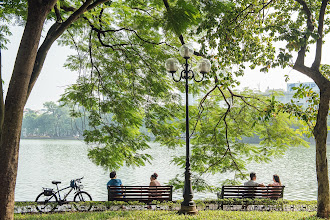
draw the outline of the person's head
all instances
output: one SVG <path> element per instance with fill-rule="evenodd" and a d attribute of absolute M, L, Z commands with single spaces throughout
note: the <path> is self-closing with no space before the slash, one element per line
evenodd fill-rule
<path fill-rule="evenodd" d="M 256 180 L 256 173 L 255 172 L 251 172 L 250 175 L 250 179 L 252 180 Z"/>
<path fill-rule="evenodd" d="M 116 171 L 112 171 L 110 174 L 110 178 L 112 179 L 116 177 Z"/>
<path fill-rule="evenodd" d="M 274 174 L 273 177 L 274 182 L 276 182 L 280 184 L 281 186 L 281 182 L 279 176 L 276 174 Z"/>
<path fill-rule="evenodd" d="M 156 180 L 158 176 L 158 175 L 159 174 L 155 173 L 151 175 L 150 179 L 152 180 Z"/>

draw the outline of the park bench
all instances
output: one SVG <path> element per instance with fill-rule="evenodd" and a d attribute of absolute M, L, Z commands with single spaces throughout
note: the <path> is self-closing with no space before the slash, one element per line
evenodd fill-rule
<path fill-rule="evenodd" d="M 160 201 L 172 201 L 172 194 L 173 186 L 108 186 L 108 201 L 126 201 L 124 202 L 133 201 L 137 201 L 147 203 L 147 204 L 155 200 Z"/>
<path fill-rule="evenodd" d="M 264 187 L 258 186 L 222 186 L 222 188 L 221 193 L 217 193 L 218 199 L 244 199 L 257 199 L 269 199 L 273 200 L 282 199 L 283 197 L 284 191 L 284 187 L 286 186 L 268 186 Z M 221 202 L 220 206 L 222 210 L 223 208 L 223 202 Z M 248 206 L 243 204 L 243 208 Z"/>

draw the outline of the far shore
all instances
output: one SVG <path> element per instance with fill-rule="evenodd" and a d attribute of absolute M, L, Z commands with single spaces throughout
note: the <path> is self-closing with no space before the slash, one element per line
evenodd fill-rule
<path fill-rule="evenodd" d="M 57 137 L 41 136 L 30 136 L 28 137 L 21 137 L 21 139 L 43 139 L 58 140 L 83 140 L 83 137 Z"/>
<path fill-rule="evenodd" d="M 21 139 L 41 139 L 58 140 L 84 140 L 83 136 L 75 136 L 59 137 L 41 136 L 21 136 Z M 252 138 L 243 138 L 244 142 L 250 144 L 259 144 L 260 142 L 260 140 L 256 137 Z M 315 140 L 312 138 L 306 138 L 306 140 L 312 144 L 315 144 Z M 329 131 L 328 140 L 330 143 L 330 133 Z M 151 140 L 153 141 L 153 137 Z"/>

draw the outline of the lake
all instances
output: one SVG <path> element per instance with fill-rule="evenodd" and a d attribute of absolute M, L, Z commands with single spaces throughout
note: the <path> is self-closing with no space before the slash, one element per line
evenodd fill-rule
<path fill-rule="evenodd" d="M 50 182 L 54 180 L 62 181 L 61 187 L 68 186 L 71 179 L 83 177 L 82 183 L 85 191 L 89 192 L 94 200 L 102 201 L 107 200 L 107 195 L 106 184 L 109 179 L 109 172 L 97 166 L 90 161 L 87 156 L 87 151 L 89 147 L 82 141 L 76 140 L 38 140 L 22 139 L 20 148 L 17 181 L 16 185 L 15 198 L 16 201 L 34 201 L 37 195 L 42 191 L 42 187 L 55 188 Z M 315 145 L 311 145 L 310 148 L 299 147 L 295 148 L 290 148 L 282 158 L 277 159 L 270 163 L 266 164 L 249 164 L 248 169 L 257 173 L 257 181 L 267 184 L 272 182 L 272 175 L 276 173 L 280 176 L 282 184 L 286 186 L 284 193 L 284 199 L 295 200 L 317 200 L 317 183 L 315 169 Z M 152 148 L 146 151 L 154 157 L 152 164 L 148 164 L 144 167 L 133 168 L 123 167 L 117 171 L 117 177 L 121 179 L 124 185 L 149 185 L 150 175 L 156 171 L 159 175 L 158 179 L 161 183 L 165 183 L 170 179 L 184 172 L 184 170 L 170 163 L 172 155 L 184 155 L 186 149 L 180 148 L 174 150 L 170 150 L 155 143 L 151 143 Z M 220 182 L 234 174 L 208 175 L 207 180 L 214 185 L 221 186 Z M 194 193 L 194 199 L 216 199 L 216 193 Z M 173 200 L 182 199 L 182 192 L 177 191 L 173 195 Z"/>

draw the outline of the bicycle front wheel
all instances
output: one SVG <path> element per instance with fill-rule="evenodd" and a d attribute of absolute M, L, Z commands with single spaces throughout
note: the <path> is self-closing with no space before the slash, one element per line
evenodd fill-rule
<path fill-rule="evenodd" d="M 58 200 L 56 195 L 53 193 L 49 195 L 50 194 L 45 195 L 44 191 L 37 196 L 37 197 L 35 201 L 37 203 L 36 205 L 36 209 L 40 212 L 50 212 L 54 211 L 58 204 Z"/>
<path fill-rule="evenodd" d="M 81 211 L 88 211 L 92 208 L 92 204 L 88 202 L 92 201 L 92 198 L 87 192 L 81 191 L 82 192 L 78 192 L 74 197 L 74 205 L 76 209 L 76 210 Z"/>

